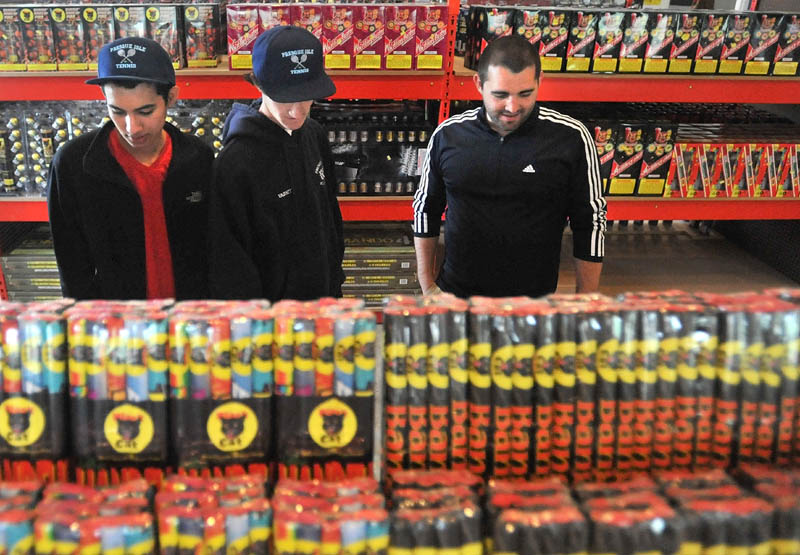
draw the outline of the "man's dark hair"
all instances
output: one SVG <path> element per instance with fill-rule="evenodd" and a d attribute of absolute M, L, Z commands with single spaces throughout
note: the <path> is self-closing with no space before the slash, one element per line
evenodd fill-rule
<path fill-rule="evenodd" d="M 529 67 L 534 66 L 536 81 L 540 78 L 541 67 L 538 49 L 523 37 L 516 35 L 511 35 L 498 38 L 491 42 L 480 56 L 477 70 L 481 83 L 487 80 L 489 65 L 504 67 L 514 73 L 519 73 Z"/>
<path fill-rule="evenodd" d="M 133 89 L 143 83 L 153 86 L 157 95 L 162 97 L 167 105 L 169 102 L 169 93 L 174 85 L 162 83 L 154 83 L 147 81 L 141 81 L 125 79 L 117 79 L 119 80 L 110 79 L 102 83 L 101 88 L 103 88 L 107 85 L 112 85 L 127 89 Z"/>

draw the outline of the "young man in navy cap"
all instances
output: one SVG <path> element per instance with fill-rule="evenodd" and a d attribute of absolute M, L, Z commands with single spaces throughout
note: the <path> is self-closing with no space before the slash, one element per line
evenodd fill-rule
<path fill-rule="evenodd" d="M 210 284 L 212 296 L 223 298 L 311 299 L 327 296 L 341 296 L 343 244 L 341 214 L 336 196 L 332 157 L 326 135 L 320 125 L 308 117 L 313 101 L 334 95 L 335 86 L 323 70 L 322 44 L 309 32 L 299 27 L 283 26 L 269 30 L 258 38 L 253 49 L 253 73 L 248 80 L 261 92 L 261 98 L 249 105 L 235 104 L 227 119 L 223 134 L 223 148 L 216 160 L 210 205 Z"/>
<path fill-rule="evenodd" d="M 128 37 L 105 45 L 98 55 L 98 76 L 86 83 L 100 85 L 106 99 L 110 121 L 101 128 L 74 139 L 58 150 L 51 165 L 48 188 L 49 217 L 64 295 L 80 299 L 202 298 L 207 296 L 207 195 L 213 160 L 213 150 L 198 139 L 182 133 L 165 121 L 167 109 L 178 97 L 174 70 L 168 53 L 156 42 L 149 39 Z"/>

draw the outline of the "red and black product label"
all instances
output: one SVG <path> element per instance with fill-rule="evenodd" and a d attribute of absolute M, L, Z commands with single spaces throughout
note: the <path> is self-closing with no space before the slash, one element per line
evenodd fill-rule
<path fill-rule="evenodd" d="M 450 377 L 450 467 L 455 470 L 466 470 L 468 462 L 468 418 L 469 414 L 468 393 L 469 373 L 468 356 L 467 315 L 466 305 L 462 308 L 453 307 L 448 314 L 448 334 L 450 341 L 450 363 L 449 367 Z"/>
<path fill-rule="evenodd" d="M 538 47 L 542 37 L 542 33 L 546 20 L 546 12 L 538 9 L 519 8 L 515 10 L 514 21 L 514 33 L 526 39 L 533 45 Z"/>
<path fill-rule="evenodd" d="M 752 33 L 745 57 L 745 74 L 767 75 L 772 68 L 772 64 L 775 60 L 780 38 L 784 30 L 786 16 L 782 14 L 766 13 L 753 14 Z"/>
<path fill-rule="evenodd" d="M 642 70 L 644 57 L 649 40 L 650 12 L 628 12 L 625 18 L 623 39 L 620 52 L 619 72 L 638 73 Z"/>
<path fill-rule="evenodd" d="M 551 429 L 553 421 L 554 381 L 554 369 L 556 362 L 556 313 L 545 309 L 537 318 L 536 343 L 534 362 L 534 408 L 535 436 L 533 454 L 534 471 L 537 476 L 547 476 L 551 474 L 552 449 L 552 438 Z"/>
<path fill-rule="evenodd" d="M 760 368 L 761 388 L 756 431 L 755 454 L 755 462 L 759 464 L 769 464 L 775 462 L 776 451 L 777 425 L 781 386 L 786 353 L 785 332 L 785 313 L 778 308 L 765 314 L 763 333 L 764 347 Z"/>
<path fill-rule="evenodd" d="M 792 76 L 797 74 L 800 58 L 800 14 L 784 15 L 784 24 L 780 34 L 774 60 L 774 64 L 772 68 L 772 74 L 777 75 L 787 75 Z"/>
<path fill-rule="evenodd" d="M 694 334 L 699 344 L 699 348 L 697 360 L 697 378 L 696 389 L 697 395 L 695 437 L 693 451 L 693 463 L 695 468 L 705 468 L 711 466 L 712 456 L 714 401 L 716 378 L 716 355 L 719 342 L 718 333 L 717 317 L 713 309 L 707 308 L 697 315 Z"/>
<path fill-rule="evenodd" d="M 725 307 L 719 315 L 719 339 L 716 400 L 715 404 L 712 464 L 719 468 L 726 468 L 730 466 L 733 454 L 733 443 L 738 431 L 739 403 L 739 390 L 742 376 L 747 338 L 747 324 L 744 312 L 740 309 Z"/>
<path fill-rule="evenodd" d="M 727 19 L 724 14 L 705 13 L 702 18 L 702 28 L 695 59 L 694 73 L 716 73 L 717 71 L 725 37 L 725 26 Z"/>
<path fill-rule="evenodd" d="M 571 452 L 573 444 L 575 416 L 576 384 L 575 362 L 576 352 L 576 330 L 577 310 L 567 308 L 557 314 L 556 327 L 556 363 L 553 371 L 554 385 L 551 456 L 551 471 L 556 474 L 567 475 L 571 469 Z"/>
<path fill-rule="evenodd" d="M 786 352 L 781 371 L 780 404 L 780 411 L 778 419 L 778 434 L 776 462 L 779 466 L 787 466 L 791 462 L 796 465 L 800 460 L 800 429 L 797 425 L 800 414 L 800 406 L 798 382 L 798 364 L 800 364 L 800 314 L 795 310 L 783 312 L 784 323 L 784 330 L 783 335 L 786 347 Z"/>
<path fill-rule="evenodd" d="M 409 425 L 408 440 L 409 468 L 416 469 L 422 469 L 427 468 L 427 462 L 429 423 L 429 402 L 427 361 L 428 353 L 425 312 L 424 308 L 410 308 L 408 312 L 407 320 L 408 328 L 408 349 L 406 363 L 406 367 L 408 383 L 408 402 Z"/>
<path fill-rule="evenodd" d="M 495 314 L 492 319 L 492 347 L 491 360 L 492 392 L 492 437 L 490 474 L 499 478 L 511 477 L 511 437 L 512 383 L 513 369 L 515 364 L 514 351 L 511 336 L 511 327 L 513 323 L 513 318 L 509 310 L 504 310 L 499 314 Z"/>
<path fill-rule="evenodd" d="M 534 384 L 533 363 L 535 350 L 536 316 L 522 308 L 513 315 L 511 336 L 514 347 L 514 367 L 512 375 L 511 416 L 511 475 L 515 478 L 526 478 L 532 471 L 530 463 L 532 442 L 534 426 L 533 417 L 533 392 Z"/>
<path fill-rule="evenodd" d="M 563 10 L 543 10 L 543 14 L 545 18 L 539 52 L 542 70 L 558 72 L 563 70 L 566 56 L 567 46 L 567 40 L 569 32 L 571 16 L 571 12 Z"/>
<path fill-rule="evenodd" d="M 386 429 L 385 450 L 386 465 L 389 471 L 398 470 L 407 467 L 408 447 L 407 443 L 408 429 L 408 384 L 406 367 L 408 347 L 406 341 L 407 321 L 402 309 L 394 308 L 387 308 L 384 312 L 384 325 L 385 333 L 384 356 L 386 390 L 385 429 Z"/>
<path fill-rule="evenodd" d="M 19 23 L 25 47 L 25 58 L 29 71 L 40 70 L 55 70 L 57 61 L 52 31 L 49 8 L 43 7 L 24 7 L 19 9 Z"/>
<path fill-rule="evenodd" d="M 637 391 L 637 373 L 636 352 L 638 345 L 637 336 L 637 327 L 638 313 L 634 310 L 621 310 L 618 315 L 613 316 L 615 322 L 619 320 L 619 349 L 617 371 L 617 412 L 616 447 L 615 452 L 617 470 L 622 473 L 628 473 L 634 470 L 635 422 L 635 415 Z"/>
<path fill-rule="evenodd" d="M 426 308 L 426 331 L 428 379 L 429 426 L 428 439 L 428 468 L 435 469 L 447 468 L 448 464 L 450 416 L 449 389 L 450 374 L 449 370 L 450 356 L 450 340 L 447 334 L 448 330 L 447 321 L 448 312 L 446 307 L 430 306 Z"/>
<path fill-rule="evenodd" d="M 737 74 L 741 73 L 744 66 L 744 61 L 747 53 L 747 49 L 750 43 L 753 23 L 753 18 L 750 14 L 738 13 L 727 15 L 725 36 L 720 57 L 719 73 L 728 74 Z"/>
<path fill-rule="evenodd" d="M 595 458 L 595 469 L 603 473 L 611 472 L 615 467 L 617 412 L 618 405 L 617 398 L 617 389 L 620 348 L 619 341 L 621 333 L 621 319 L 618 315 L 611 312 L 599 314 L 601 323 L 598 336 L 597 353 L 596 417 Z"/>
<path fill-rule="evenodd" d="M 637 182 L 641 174 L 641 169 L 644 153 L 644 144 L 647 128 L 646 124 L 620 123 L 617 130 L 617 142 L 611 172 L 607 194 L 618 194 L 631 195 L 635 190 Z"/>
<path fill-rule="evenodd" d="M 675 31 L 675 36 L 670 50 L 668 72 L 671 73 L 691 73 L 698 48 L 702 22 L 699 14 L 691 12 L 676 14 Z"/>
<path fill-rule="evenodd" d="M 770 316 L 751 307 L 745 314 L 746 326 L 746 339 L 741 368 L 738 444 L 736 461 L 740 464 L 747 464 L 755 462 L 755 440 L 759 406 L 759 401 L 761 397 L 761 366 L 764 347 L 764 338 L 765 320 Z"/>
<path fill-rule="evenodd" d="M 697 389 L 699 376 L 698 367 L 701 346 L 698 337 L 695 333 L 699 311 L 703 309 L 698 306 L 686 306 L 676 315 L 681 321 L 681 339 L 678 346 L 679 354 L 677 369 L 675 413 L 675 424 L 672 449 L 672 467 L 677 469 L 690 467 L 692 463 L 693 446 L 696 435 L 696 428 L 698 397 Z"/>
<path fill-rule="evenodd" d="M 674 146 L 674 140 L 677 133 L 677 126 L 666 123 L 659 123 L 649 128 L 645 140 L 646 147 L 644 148 L 638 185 L 636 191 L 636 195 L 653 195 L 662 196 L 672 158 Z"/>
<path fill-rule="evenodd" d="M 617 129 L 616 122 L 597 122 L 594 126 L 594 138 L 598 156 L 600 163 L 600 174 L 603 186 L 603 191 L 607 191 L 607 184 L 611 174 L 611 170 L 615 153 L 617 138 L 616 133 Z"/>
<path fill-rule="evenodd" d="M 566 71 L 574 71 L 587 72 L 590 68 L 597 32 L 598 14 L 595 12 L 581 11 L 577 11 L 573 14 L 567 47 L 567 54 Z"/>
<path fill-rule="evenodd" d="M 87 59 L 87 46 L 80 6 L 60 6 L 52 8 L 50 13 L 52 21 L 58 67 L 61 70 L 88 70 Z"/>
<path fill-rule="evenodd" d="M 609 11 L 600 14 L 598 22 L 598 28 L 596 40 L 594 48 L 592 68 L 592 72 L 616 72 L 617 70 L 621 47 L 623 39 L 623 35 L 625 12 L 613 12 Z"/>
<path fill-rule="evenodd" d="M 674 42 L 676 27 L 675 23 L 676 19 L 679 14 L 668 12 L 659 12 L 651 14 L 648 22 L 649 26 L 649 40 L 645 49 L 643 69 L 645 73 L 666 73 L 667 71 L 671 49 Z"/>
<path fill-rule="evenodd" d="M 679 349 L 683 336 L 682 323 L 679 316 L 668 308 L 659 311 L 659 320 L 660 336 L 658 358 L 658 379 L 656 383 L 654 434 L 652 467 L 662 469 L 670 468 L 672 461 L 672 443 L 675 427 L 675 415 L 677 384 L 677 372 L 679 356 Z"/>
<path fill-rule="evenodd" d="M 575 359 L 576 375 L 575 428 L 573 474 L 573 479 L 577 481 L 585 481 L 591 477 L 591 470 L 593 466 L 593 454 L 594 448 L 595 393 L 598 377 L 598 341 L 603 321 L 600 315 L 596 311 L 586 310 L 582 313 L 577 315 L 576 332 L 576 354 Z"/>
<path fill-rule="evenodd" d="M 478 475 L 485 475 L 488 470 L 489 439 L 491 420 L 491 387 L 492 383 L 491 370 L 491 356 L 492 324 L 490 310 L 486 307 L 472 306 L 470 310 L 469 319 L 469 332 L 470 336 L 469 353 L 470 366 L 469 373 L 470 378 L 469 399 L 469 470 Z"/>

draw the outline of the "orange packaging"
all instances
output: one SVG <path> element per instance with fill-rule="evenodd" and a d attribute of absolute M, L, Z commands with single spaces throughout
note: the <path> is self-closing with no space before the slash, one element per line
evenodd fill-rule
<path fill-rule="evenodd" d="M 353 50 L 355 69 L 383 69 L 385 23 L 384 6 L 373 4 L 358 4 L 353 6 Z"/>
<path fill-rule="evenodd" d="M 446 5 L 423 5 L 417 7 L 417 24 L 415 42 L 415 68 L 421 70 L 438 70 L 443 68 L 443 61 L 446 53 L 447 41 L 447 29 L 448 11 Z"/>
<path fill-rule="evenodd" d="M 412 69 L 416 45 L 416 23 L 417 7 L 412 5 L 386 5 L 385 10 L 385 19 L 386 25 L 384 39 L 384 69 Z"/>
<path fill-rule="evenodd" d="M 681 192 L 679 182 L 677 175 L 677 158 L 679 150 L 679 145 L 675 145 L 673 149 L 668 171 L 667 176 L 666 183 L 663 196 L 667 198 L 680 198 Z"/>
<path fill-rule="evenodd" d="M 708 196 L 704 187 L 700 166 L 700 160 L 703 155 L 704 145 L 700 143 L 685 143 L 679 145 L 677 160 L 677 172 L 682 198 L 705 198 Z"/>
<path fill-rule="evenodd" d="M 771 186 L 772 196 L 776 198 L 790 198 L 798 196 L 798 169 L 796 144 L 781 143 L 772 145 L 772 149 L 773 163 L 775 171 L 775 178 Z"/>
<path fill-rule="evenodd" d="M 291 25 L 292 22 L 289 4 L 263 4 L 258 6 L 259 14 L 259 24 L 261 33 L 278 26 Z"/>
<path fill-rule="evenodd" d="M 770 144 L 758 143 L 749 144 L 747 162 L 745 169 L 747 173 L 748 187 L 753 197 L 771 197 L 771 184 L 775 179 L 775 170 L 772 155 L 772 149 Z"/>
<path fill-rule="evenodd" d="M 227 38 L 230 69 L 252 69 L 252 46 L 259 34 L 259 6 L 252 4 L 228 4 L 227 9 Z"/>
<path fill-rule="evenodd" d="M 725 198 L 729 196 L 726 179 L 725 180 L 724 164 L 726 153 L 725 144 L 714 143 L 712 144 L 705 144 L 700 168 L 705 190 L 707 191 L 710 198 Z"/>
<path fill-rule="evenodd" d="M 293 4 L 290 9 L 292 25 L 304 28 L 311 33 L 322 42 L 323 22 L 322 5 L 316 4 Z"/>
<path fill-rule="evenodd" d="M 335 69 L 348 70 L 353 68 L 353 54 L 354 22 L 353 5 L 347 4 L 333 4 L 323 5 L 322 12 L 323 23 L 322 40 L 324 56 L 324 64 L 326 69 Z"/>
<path fill-rule="evenodd" d="M 746 168 L 747 166 L 747 153 L 748 149 L 746 144 L 737 143 L 725 145 L 726 159 L 723 168 L 725 173 L 726 185 L 729 196 L 735 198 L 751 197 L 751 192 L 749 187 Z"/>

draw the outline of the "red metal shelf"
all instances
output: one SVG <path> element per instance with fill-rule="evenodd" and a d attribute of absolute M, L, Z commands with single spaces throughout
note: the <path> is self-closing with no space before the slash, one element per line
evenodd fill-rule
<path fill-rule="evenodd" d="M 608 198 L 608 220 L 763 220 L 800 219 L 800 199 L 682 199 L 615 197 Z M 344 221 L 412 221 L 411 197 L 381 198 L 356 197 L 339 199 Z M 0 199 L 0 221 L 48 221 L 45 199 Z"/>

